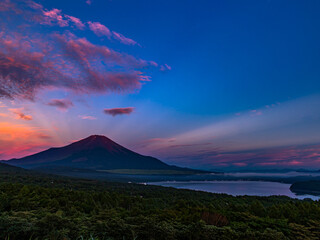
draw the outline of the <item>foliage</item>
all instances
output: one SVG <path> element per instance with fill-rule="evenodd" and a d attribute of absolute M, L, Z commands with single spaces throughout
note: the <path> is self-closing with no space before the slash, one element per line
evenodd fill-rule
<path fill-rule="evenodd" d="M 107 239 L 169 239 L 194 240 L 219 239 L 318 239 L 320 235 L 320 209 L 319 202 L 294 200 L 287 197 L 251 197 L 247 196 L 235 197 L 223 194 L 215 194 L 154 186 L 146 186 L 141 184 L 117 183 L 67 178 L 68 177 L 49 176 L 32 172 L 14 169 L 4 171 L 0 171 L 0 239 L 90 239 L 102 240 Z"/>

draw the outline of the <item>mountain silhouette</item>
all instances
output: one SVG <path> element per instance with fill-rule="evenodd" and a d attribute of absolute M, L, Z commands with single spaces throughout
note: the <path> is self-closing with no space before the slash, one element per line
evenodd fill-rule
<path fill-rule="evenodd" d="M 25 168 L 61 167 L 70 168 L 96 170 L 132 169 L 151 170 L 170 170 L 179 171 L 192 170 L 190 169 L 177 167 L 175 166 L 171 166 L 155 158 L 148 156 L 144 156 L 134 152 L 118 144 L 105 136 L 97 135 L 93 135 L 91 136 L 66 146 L 57 148 L 51 148 L 33 155 L 28 156 L 18 159 L 12 159 L 6 162 L 8 164 Z"/>

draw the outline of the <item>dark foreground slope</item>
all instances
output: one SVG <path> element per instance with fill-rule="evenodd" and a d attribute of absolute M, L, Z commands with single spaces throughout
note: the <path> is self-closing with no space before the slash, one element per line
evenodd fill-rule
<path fill-rule="evenodd" d="M 135 174 L 135 171 L 139 173 L 155 173 L 182 174 L 180 173 L 190 174 L 202 172 L 195 170 L 173 166 L 171 166 L 155 158 L 141 155 L 119 145 L 105 136 L 94 135 L 73 143 L 64 147 L 56 148 L 51 148 L 45 151 L 19 159 L 14 159 L 7 161 L 7 163 L 16 166 L 18 166 L 30 169 L 34 168 L 43 169 L 55 169 L 61 172 L 65 171 L 66 173 L 72 169 L 87 169 L 90 174 L 93 171 L 117 173 L 122 174 L 130 173 Z"/>
<path fill-rule="evenodd" d="M 318 202 L 294 200 L 286 197 L 234 197 L 222 194 L 216 194 L 151 186 L 94 181 L 40 174 L 26 170 L 10 167 L 0 164 L 0 239 L 98 239 L 160 239 L 202 240 L 214 239 L 319 239 L 320 213 L 320 207 Z"/>

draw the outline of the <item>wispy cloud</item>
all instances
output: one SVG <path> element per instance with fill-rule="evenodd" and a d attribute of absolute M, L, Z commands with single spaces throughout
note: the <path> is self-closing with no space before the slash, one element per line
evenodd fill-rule
<path fill-rule="evenodd" d="M 2 102 L 0 102 L 0 108 L 6 108 L 7 106 Z"/>
<path fill-rule="evenodd" d="M 41 24 L 53 25 L 56 24 L 60 26 L 61 27 L 65 27 L 69 25 L 68 20 L 64 19 L 64 18 L 62 15 L 61 10 L 57 9 L 53 9 L 49 11 L 43 11 L 43 16 L 44 14 L 43 22 L 42 20 Z"/>
<path fill-rule="evenodd" d="M 4 36 L 0 39 L 0 96 L 8 98 L 13 98 L 18 97 L 22 98 L 33 99 L 36 92 L 41 89 L 48 88 L 59 88 L 72 91 L 79 94 L 84 93 L 125 92 L 130 92 L 141 87 L 141 82 L 149 80 L 149 77 L 142 74 L 142 72 L 135 70 L 149 65 L 148 61 L 137 59 L 129 55 L 121 54 L 111 50 L 104 46 L 94 45 L 84 38 L 78 38 L 72 34 L 64 35 L 57 34 L 51 35 L 51 39 L 32 39 L 27 36 L 23 36 L 16 33 L 14 37 Z M 117 70 L 109 71 L 107 66 L 117 66 L 122 67 L 122 70 Z M 51 44 L 53 40 L 56 44 Z"/>
<path fill-rule="evenodd" d="M 171 162 L 175 164 L 183 163 L 187 163 L 196 167 L 203 166 L 209 166 L 213 167 L 224 166 L 261 166 L 265 165 L 282 166 L 320 166 L 320 149 L 319 145 L 320 141 L 320 107 L 320 95 L 310 96 L 311 97 L 302 98 L 264 107 L 258 109 L 241 112 L 240 114 L 227 116 L 211 124 L 174 135 L 169 135 L 167 139 L 175 139 L 174 143 L 166 141 L 151 141 L 140 148 L 139 151 L 148 154 L 154 155 Z"/>
<path fill-rule="evenodd" d="M 75 26 L 79 29 L 83 30 L 85 28 L 85 24 L 78 18 L 68 15 L 65 15 L 65 17 L 75 24 Z"/>
<path fill-rule="evenodd" d="M 50 102 L 47 103 L 47 105 L 55 107 L 63 111 L 65 111 L 74 106 L 74 105 L 71 100 L 65 99 L 51 99 Z"/>
<path fill-rule="evenodd" d="M 114 39 L 118 40 L 122 43 L 128 45 L 136 45 L 137 43 L 137 42 L 131 39 L 126 37 L 121 34 L 114 31 L 112 31 L 113 37 Z"/>
<path fill-rule="evenodd" d="M 14 114 L 15 114 L 17 119 L 20 119 L 29 121 L 33 119 L 31 115 L 27 115 L 22 112 L 23 110 L 23 108 L 18 108 L 16 109 L 9 109 L 9 111 L 10 111 Z"/>
<path fill-rule="evenodd" d="M 105 36 L 109 38 L 109 39 L 112 38 L 119 41 L 120 42 L 127 45 L 136 45 L 137 43 L 137 42 L 131 39 L 126 37 L 120 33 L 113 31 L 112 31 L 107 27 L 99 22 L 93 22 L 89 21 L 88 23 L 90 30 L 91 30 L 98 36 Z"/>
<path fill-rule="evenodd" d="M 78 18 L 74 16 L 63 14 L 61 10 L 56 8 L 49 10 L 46 9 L 41 5 L 29 0 L 24 0 L 31 8 L 38 11 L 33 13 L 34 16 L 33 19 L 41 24 L 48 25 L 57 25 L 61 27 L 68 27 L 71 23 L 75 25 L 78 29 L 83 30 L 85 29 L 85 24 Z M 122 34 L 115 31 L 111 31 L 108 27 L 99 22 L 87 21 L 90 30 L 94 32 L 98 36 L 106 36 L 110 39 L 111 37 L 116 40 L 124 44 L 129 45 L 135 45 L 138 43 L 131 39 L 126 37 Z M 8 2 L 7 4 L 3 4 L 3 9 L 7 11 L 8 9 L 15 10 L 20 10 L 17 5 L 9 5 L 9 0 L 7 0 Z M 87 5 L 91 5 L 92 1 L 86 1 Z"/>
<path fill-rule="evenodd" d="M 127 107 L 125 108 L 118 108 L 104 109 L 104 113 L 107 114 L 114 116 L 119 115 L 127 114 L 127 115 L 132 113 L 134 110 L 134 108 L 132 107 Z"/>
<path fill-rule="evenodd" d="M 167 64 L 163 64 L 165 65 L 161 65 L 160 70 L 164 72 L 165 71 L 169 71 L 173 68 Z"/>
<path fill-rule="evenodd" d="M 80 118 L 84 120 L 96 120 L 97 118 L 93 116 L 87 115 L 79 115 L 79 119 Z"/>
<path fill-rule="evenodd" d="M 90 30 L 91 30 L 98 36 L 106 36 L 110 38 L 112 35 L 111 31 L 107 27 L 102 24 L 98 22 L 93 22 L 89 21 L 88 23 Z"/>
<path fill-rule="evenodd" d="M 85 94 L 115 92 L 120 93 L 138 91 L 144 81 L 149 81 L 150 77 L 144 73 L 148 67 L 158 67 L 157 63 L 136 58 L 128 54 L 120 53 L 102 45 L 97 45 L 90 42 L 85 38 L 80 38 L 71 32 L 74 26 L 80 29 L 85 29 L 85 24 L 78 18 L 64 14 L 58 9 L 47 10 L 41 5 L 29 0 L 11 2 L 7 0 L 0 5 L 0 13 L 3 20 L 0 25 L 7 31 L 0 32 L 0 97 L 34 99 L 37 92 L 48 89 L 60 89 L 80 94 Z M 89 22 L 88 27 L 98 35 L 104 35 L 118 40 L 126 44 L 133 44 L 136 42 L 118 33 L 112 32 L 105 26 L 96 22 Z M 62 33 L 49 27 L 44 31 L 40 30 L 39 25 L 60 26 Z M 16 27 L 8 26 L 8 22 L 15 23 Z M 14 21 L 5 21 L 10 18 L 14 18 Z"/>

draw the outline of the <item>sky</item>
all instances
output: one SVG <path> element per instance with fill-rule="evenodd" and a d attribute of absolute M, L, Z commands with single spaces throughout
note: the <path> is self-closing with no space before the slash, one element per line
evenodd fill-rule
<path fill-rule="evenodd" d="M 320 14 L 320 2 L 315 0 L 305 1 L 290 0 L 286 1 L 268 0 L 263 1 L 159 0 L 67 0 L 0 0 L 0 133 L 0 158 L 5 160 L 25 156 L 52 147 L 63 146 L 94 134 L 104 135 L 124 146 L 145 155 L 150 155 L 171 164 L 202 169 L 298 168 L 320 169 Z"/>

